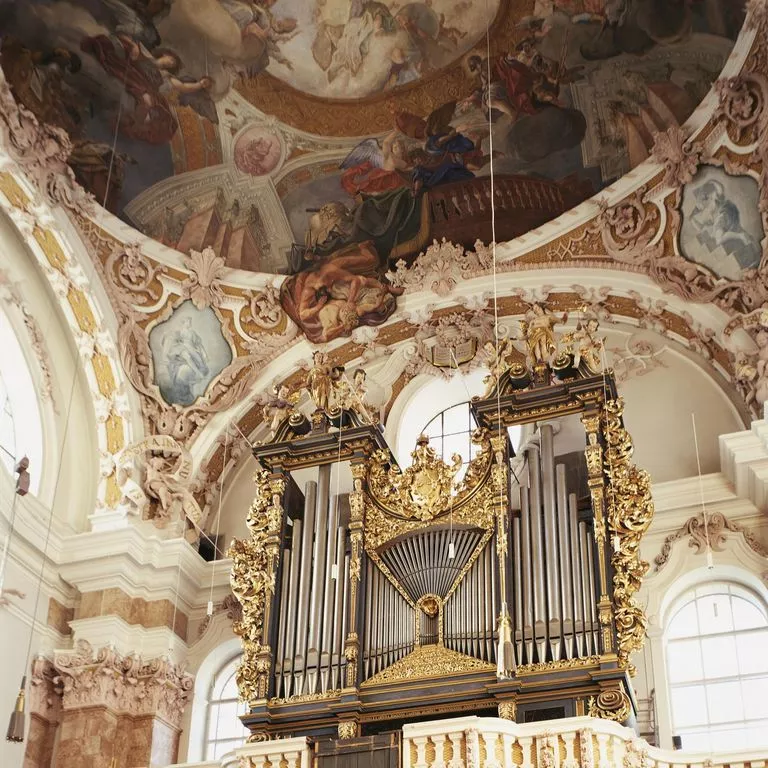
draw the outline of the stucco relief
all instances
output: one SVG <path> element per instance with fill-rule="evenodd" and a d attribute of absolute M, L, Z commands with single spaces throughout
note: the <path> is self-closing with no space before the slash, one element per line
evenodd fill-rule
<path fill-rule="evenodd" d="M 114 712 L 140 716 L 160 716 L 173 726 L 180 728 L 184 712 L 192 694 L 194 678 L 181 665 L 176 665 L 164 658 L 146 660 L 136 655 L 122 656 L 110 648 L 93 649 L 86 641 L 80 640 L 72 651 L 56 652 L 53 663 L 62 683 L 62 706 L 65 711 L 95 706 L 103 706 Z"/>

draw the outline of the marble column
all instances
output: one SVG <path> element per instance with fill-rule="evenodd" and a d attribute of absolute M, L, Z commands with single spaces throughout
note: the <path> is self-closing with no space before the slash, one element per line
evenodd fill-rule
<path fill-rule="evenodd" d="M 80 640 L 73 651 L 56 652 L 54 666 L 63 683 L 60 732 L 53 768 L 110 768 L 113 757 L 120 768 L 135 766 L 163 766 L 176 763 L 182 717 L 192 691 L 193 678 L 166 658 L 144 659 L 136 655 L 123 656 L 110 647 L 95 650 L 87 642 Z"/>
<path fill-rule="evenodd" d="M 38 656 L 32 663 L 30 673 L 30 684 L 28 690 L 28 729 L 26 738 L 23 768 L 51 768 L 51 764 L 56 734 L 61 718 L 61 687 L 56 670 L 50 660 Z"/>

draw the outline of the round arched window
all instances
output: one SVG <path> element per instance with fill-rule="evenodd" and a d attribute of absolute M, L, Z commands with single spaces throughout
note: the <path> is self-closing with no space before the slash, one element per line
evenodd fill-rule
<path fill-rule="evenodd" d="M 768 609 L 753 593 L 735 584 L 713 583 L 695 588 L 682 599 L 667 625 L 665 636 L 667 673 L 669 682 L 673 733 L 681 737 L 683 749 L 687 751 L 740 749 L 768 745 Z"/>
<path fill-rule="evenodd" d="M 8 317 L 0 308 L 0 378 L 0 460 L 9 472 L 13 472 L 14 464 L 25 455 L 30 459 L 31 491 L 35 494 L 39 488 L 43 456 L 42 423 L 35 384 L 19 341 Z"/>
<path fill-rule="evenodd" d="M 244 744 L 249 732 L 238 718 L 247 711 L 246 705 L 239 701 L 236 679 L 236 669 L 242 658 L 238 655 L 226 663 L 215 676 L 210 690 L 206 722 L 205 760 L 217 760 L 232 750 Z"/>

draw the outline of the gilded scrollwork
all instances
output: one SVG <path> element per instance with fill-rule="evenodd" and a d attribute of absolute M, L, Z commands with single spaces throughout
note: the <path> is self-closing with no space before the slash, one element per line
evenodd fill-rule
<path fill-rule="evenodd" d="M 412 466 L 403 471 L 392 465 L 390 457 L 384 452 L 375 452 L 368 463 L 368 492 L 366 500 L 366 548 L 370 551 L 401 534 L 428 526 L 434 521 L 450 515 L 456 524 L 472 524 L 487 530 L 494 527 L 494 512 L 490 502 L 494 486 L 489 480 L 493 464 L 493 453 L 488 433 L 478 429 L 472 438 L 481 446 L 481 451 L 470 463 L 464 478 L 460 483 L 454 483 L 454 477 L 461 463 L 457 456 L 451 465 L 446 464 L 429 446 L 427 438 L 421 437 L 412 455 L 414 460 Z"/>
<path fill-rule="evenodd" d="M 588 716 L 612 720 L 619 723 L 624 723 L 629 717 L 632 711 L 631 703 L 626 693 L 620 689 L 611 689 L 602 691 L 595 697 L 590 697 L 588 704 Z"/>
<path fill-rule="evenodd" d="M 266 697 L 271 666 L 271 651 L 266 642 L 266 631 L 269 621 L 269 607 L 275 592 L 275 576 L 277 549 L 277 539 L 282 517 L 282 496 L 286 481 L 281 477 L 273 477 L 261 470 L 255 477 L 257 492 L 246 521 L 250 532 L 249 539 L 233 541 L 228 552 L 232 562 L 230 582 L 233 593 L 242 607 L 242 619 L 233 623 L 233 631 L 242 638 L 243 654 L 236 676 L 241 699 L 248 703 Z"/>
<path fill-rule="evenodd" d="M 617 654 L 620 667 L 635 673 L 629 656 L 642 647 L 647 627 L 646 616 L 634 596 L 640 588 L 643 577 L 650 565 L 641 558 L 639 552 L 641 539 L 653 520 L 654 508 L 650 490 L 650 479 L 648 473 L 637 468 L 631 461 L 633 450 L 632 440 L 623 424 L 623 400 L 619 398 L 606 401 L 603 423 L 603 438 L 606 444 L 605 471 L 608 482 L 606 490 L 607 521 L 614 544 L 611 560 L 614 569 L 613 590 L 614 617 L 617 636 Z"/>

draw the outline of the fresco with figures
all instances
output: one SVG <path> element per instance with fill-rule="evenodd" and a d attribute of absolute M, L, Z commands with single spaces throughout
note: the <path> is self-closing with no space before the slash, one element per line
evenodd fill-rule
<path fill-rule="evenodd" d="M 394 312 L 398 292 L 386 276 L 402 260 L 406 265 L 435 238 L 466 245 L 491 240 L 491 168 L 494 174 L 497 240 L 508 240 L 546 223 L 625 174 L 649 155 L 655 133 L 686 121 L 724 66 L 743 19 L 743 0 L 217 0 L 0 0 L 1 65 L 16 98 L 41 119 L 67 131 L 74 145 L 69 162 L 78 180 L 106 207 L 148 235 L 183 252 L 211 246 L 229 267 L 285 275 L 280 287 L 282 305 L 312 341 L 328 341 L 364 324 L 379 324 Z M 715 272 L 726 278 L 739 262 L 754 262 L 754 241 L 762 238 L 743 213 L 738 237 L 714 244 L 698 231 L 718 197 L 750 194 L 735 181 L 711 178 L 686 194 L 688 229 L 680 245 L 687 258 L 700 261 L 702 250 L 733 249 Z"/>

